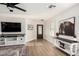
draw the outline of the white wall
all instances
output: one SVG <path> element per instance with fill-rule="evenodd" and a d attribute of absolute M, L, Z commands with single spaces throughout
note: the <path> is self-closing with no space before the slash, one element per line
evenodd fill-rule
<path fill-rule="evenodd" d="M 44 38 L 50 42 L 53 43 L 54 41 L 54 39 L 53 39 L 55 32 L 54 34 L 55 30 L 55 20 L 51 19 L 44 22 Z"/>
<path fill-rule="evenodd" d="M 36 39 L 37 39 L 37 24 L 43 24 L 43 22 L 38 20 L 37 22 L 37 20 L 27 19 L 26 18 L 26 42 Z M 28 30 L 27 27 L 28 29 L 28 24 L 30 24 L 34 26 L 34 29 L 32 30 Z"/>
<path fill-rule="evenodd" d="M 50 27 L 51 23 L 53 28 L 52 31 L 53 32 L 56 32 L 57 31 L 58 21 L 62 20 L 63 19 L 69 18 L 75 16 L 75 17 L 79 17 L 79 4 L 76 5 L 70 8 L 59 14 L 54 17 L 52 17 L 48 20 L 46 21 L 44 25 L 46 29 L 45 34 L 46 39 L 54 44 L 55 44 L 55 39 L 52 38 L 54 37 L 50 35 L 51 29 L 50 31 Z M 77 18 L 77 20 L 78 20 L 78 19 Z M 54 33 L 54 34 L 55 34 L 56 33 Z M 53 34 L 52 33 L 52 35 L 53 35 Z"/>

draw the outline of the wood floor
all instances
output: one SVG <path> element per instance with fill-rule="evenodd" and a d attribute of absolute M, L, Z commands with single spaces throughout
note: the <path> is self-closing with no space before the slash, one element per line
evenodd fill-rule
<path fill-rule="evenodd" d="M 45 40 L 35 40 L 28 42 L 26 45 L 27 51 L 27 55 L 30 56 L 64 56 L 67 55 L 58 49 L 53 45 L 47 41 Z"/>

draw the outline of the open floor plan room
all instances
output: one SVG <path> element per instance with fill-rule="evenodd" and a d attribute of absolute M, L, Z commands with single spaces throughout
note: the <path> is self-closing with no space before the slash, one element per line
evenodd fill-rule
<path fill-rule="evenodd" d="M 0 3 L 0 56 L 79 56 L 79 3 Z"/>

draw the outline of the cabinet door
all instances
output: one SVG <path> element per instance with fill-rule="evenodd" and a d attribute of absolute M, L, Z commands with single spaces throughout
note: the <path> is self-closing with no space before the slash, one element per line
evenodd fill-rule
<path fill-rule="evenodd" d="M 25 41 L 24 37 L 17 37 L 17 40 L 18 44 L 24 44 L 24 39 Z"/>

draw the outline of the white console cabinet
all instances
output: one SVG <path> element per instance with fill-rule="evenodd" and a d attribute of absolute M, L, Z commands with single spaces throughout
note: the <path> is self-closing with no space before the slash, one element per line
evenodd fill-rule
<path fill-rule="evenodd" d="M 25 41 L 24 36 L 19 35 L 21 36 L 16 36 L 16 34 L 14 38 L 14 36 L 6 37 L 5 35 L 2 37 L 0 37 L 0 46 L 2 46 L 13 45 L 24 44 Z M 9 36 L 9 35 L 8 34 L 8 36 Z"/>
<path fill-rule="evenodd" d="M 70 41 L 69 43 L 69 41 L 65 41 L 63 38 L 63 40 L 59 39 L 56 39 L 56 47 L 58 47 L 58 48 L 72 56 L 72 55 L 76 55 L 77 51 L 77 49 L 78 43 L 74 41 L 75 42 Z"/>

